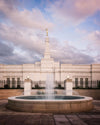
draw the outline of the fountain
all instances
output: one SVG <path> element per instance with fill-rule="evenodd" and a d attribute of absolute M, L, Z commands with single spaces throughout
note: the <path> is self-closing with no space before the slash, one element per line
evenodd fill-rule
<path fill-rule="evenodd" d="M 54 98 L 54 80 L 53 76 L 54 78 L 53 73 L 47 73 L 46 86 L 45 94 L 46 98 L 46 99 L 51 100 L 55 99 Z"/>
<path fill-rule="evenodd" d="M 34 96 L 30 95 L 27 95 L 31 92 L 29 92 L 23 96 L 21 96 L 9 97 L 8 100 L 7 108 L 11 109 L 12 110 L 25 112 L 29 112 L 46 113 L 64 113 L 79 112 L 88 111 L 92 109 L 93 109 L 93 102 L 92 104 L 93 99 L 90 97 L 81 96 L 67 95 L 60 96 L 54 95 L 54 91 L 53 86 L 54 88 L 53 79 L 53 75 L 51 74 L 47 74 L 46 89 L 46 95 L 43 96 L 39 95 Z M 28 81 L 28 82 L 30 81 L 28 77 L 25 82 Z M 67 87 L 67 89 L 66 92 L 68 89 Z M 68 81 L 67 79 L 66 81 Z"/>

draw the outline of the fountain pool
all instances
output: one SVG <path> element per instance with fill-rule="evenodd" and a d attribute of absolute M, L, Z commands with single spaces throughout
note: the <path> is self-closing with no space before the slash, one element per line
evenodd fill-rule
<path fill-rule="evenodd" d="M 53 74 L 49 73 L 47 74 L 46 87 L 46 91 L 45 89 L 46 94 L 44 95 L 37 95 L 35 96 L 29 95 L 10 97 L 8 98 L 8 102 L 7 107 L 12 110 L 26 112 L 43 113 L 64 113 L 79 112 L 88 111 L 92 109 L 93 107 L 93 102 L 92 104 L 93 99 L 90 97 L 81 96 L 67 95 L 59 95 L 55 96 L 54 93 L 54 78 Z M 29 86 L 28 81 L 30 83 L 29 77 L 28 79 L 26 79 L 27 83 Z"/>
<path fill-rule="evenodd" d="M 80 96 L 54 96 L 54 98 L 50 100 L 46 99 L 45 96 L 17 96 L 13 97 L 9 97 L 8 99 L 8 102 L 7 107 L 12 110 L 26 112 L 43 113 L 65 113 L 78 112 L 82 112 L 91 110 L 93 107 L 92 100 L 94 100 L 90 97 Z"/>

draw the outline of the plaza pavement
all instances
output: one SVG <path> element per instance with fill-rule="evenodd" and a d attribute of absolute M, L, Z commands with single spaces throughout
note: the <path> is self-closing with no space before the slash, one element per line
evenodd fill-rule
<path fill-rule="evenodd" d="M 100 125 L 100 101 L 98 100 L 94 100 L 94 109 L 92 111 L 88 112 L 77 113 L 65 114 L 54 114 L 48 113 L 50 114 L 42 113 L 31 113 L 17 112 L 6 109 L 7 100 L 0 100 L 0 125 Z"/>

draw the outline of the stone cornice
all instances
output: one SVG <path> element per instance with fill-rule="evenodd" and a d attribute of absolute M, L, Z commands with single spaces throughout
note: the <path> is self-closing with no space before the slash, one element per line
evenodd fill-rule
<path fill-rule="evenodd" d="M 51 73 L 53 71 L 0 71 L 0 73 Z M 93 72 L 89 71 L 55 71 L 52 73 L 100 73 L 100 71 L 91 71 Z"/>

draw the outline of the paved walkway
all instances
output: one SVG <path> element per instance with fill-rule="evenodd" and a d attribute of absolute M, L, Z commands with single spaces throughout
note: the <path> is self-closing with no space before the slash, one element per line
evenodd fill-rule
<path fill-rule="evenodd" d="M 99 101 L 95 100 L 94 102 L 94 106 L 95 105 L 93 110 L 89 112 L 83 113 L 85 112 L 81 113 L 65 114 L 53 114 L 49 113 L 51 114 L 39 113 L 29 113 L 17 112 L 6 109 L 5 106 L 7 104 L 7 100 L 0 100 L 0 125 L 100 125 L 100 101 L 98 100 Z"/>

